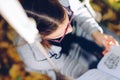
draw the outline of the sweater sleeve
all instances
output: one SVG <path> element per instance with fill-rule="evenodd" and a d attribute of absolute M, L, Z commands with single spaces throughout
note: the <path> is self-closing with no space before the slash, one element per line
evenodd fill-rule
<path fill-rule="evenodd" d="M 79 24 L 82 29 L 83 27 L 83 30 L 89 34 L 90 34 L 95 31 L 98 30 L 102 33 L 103 33 L 103 30 L 102 29 L 91 15 L 87 9 L 88 8 L 85 8 L 83 4 L 78 0 L 67 0 L 70 2 L 68 3 L 66 0 L 63 0 L 66 1 L 67 2 L 66 5 L 68 5 L 69 4 L 72 11 L 74 12 L 74 14 L 73 19 L 77 22 L 78 26 Z M 64 6 L 65 4 L 65 1 L 64 4 L 62 3 Z M 61 0 L 61 2 L 64 1 L 62 0 Z"/>

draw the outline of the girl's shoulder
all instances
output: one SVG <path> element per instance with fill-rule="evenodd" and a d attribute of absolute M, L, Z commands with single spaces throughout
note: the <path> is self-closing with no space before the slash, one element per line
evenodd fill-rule
<path fill-rule="evenodd" d="M 60 3 L 64 6 L 68 7 L 69 5 L 69 1 L 67 0 L 59 0 Z"/>

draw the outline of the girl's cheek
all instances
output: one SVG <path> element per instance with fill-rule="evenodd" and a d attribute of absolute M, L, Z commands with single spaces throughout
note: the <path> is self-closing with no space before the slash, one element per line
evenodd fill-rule
<path fill-rule="evenodd" d="M 66 33 L 66 34 L 71 33 L 73 29 L 71 25 L 70 25 Z"/>

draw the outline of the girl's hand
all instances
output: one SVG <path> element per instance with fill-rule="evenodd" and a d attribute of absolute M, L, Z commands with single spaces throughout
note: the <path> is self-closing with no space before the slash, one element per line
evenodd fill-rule
<path fill-rule="evenodd" d="M 107 52 L 110 48 L 110 46 L 114 45 L 119 46 L 119 45 L 116 39 L 115 39 L 110 35 L 105 34 L 101 33 L 98 31 L 95 32 L 94 33 L 93 31 L 92 36 L 95 42 L 99 45 L 104 47 L 105 48 L 105 52 L 104 50 L 103 54 Z"/>

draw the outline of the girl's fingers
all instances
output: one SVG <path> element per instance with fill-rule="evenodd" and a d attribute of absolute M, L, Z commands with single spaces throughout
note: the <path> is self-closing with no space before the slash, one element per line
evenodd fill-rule
<path fill-rule="evenodd" d="M 105 50 L 101 53 L 104 55 L 108 52 L 111 46 L 114 45 L 119 46 L 118 42 L 115 40 L 106 40 L 106 45 Z"/>

